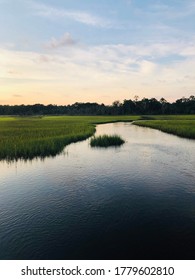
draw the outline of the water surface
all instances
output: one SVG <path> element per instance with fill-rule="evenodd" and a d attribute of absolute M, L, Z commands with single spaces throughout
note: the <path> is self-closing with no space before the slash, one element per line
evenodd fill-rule
<path fill-rule="evenodd" d="M 139 127 L 127 123 L 97 125 L 97 134 L 119 134 L 127 142 L 119 148 L 91 148 L 88 140 L 72 144 L 66 147 L 63 153 L 54 158 L 40 159 L 25 162 L 20 160 L 14 163 L 0 162 L 0 259 L 195 259 L 195 141 L 181 138 L 148 128 Z"/>

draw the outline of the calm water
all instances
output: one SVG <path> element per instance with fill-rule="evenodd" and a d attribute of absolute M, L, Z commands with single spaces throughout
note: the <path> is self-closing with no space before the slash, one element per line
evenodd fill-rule
<path fill-rule="evenodd" d="M 0 162 L 0 259 L 162 259 L 195 259 L 195 141 L 181 138 L 163 133 L 156 130 L 134 126 L 129 123 L 116 123 L 97 126 L 97 134 L 110 133 L 118 133 L 127 141 L 122 147 L 105 149 L 91 148 L 88 140 L 67 146 L 61 155 L 43 160 L 34 160 L 30 162 L 19 161 L 15 163 Z"/>

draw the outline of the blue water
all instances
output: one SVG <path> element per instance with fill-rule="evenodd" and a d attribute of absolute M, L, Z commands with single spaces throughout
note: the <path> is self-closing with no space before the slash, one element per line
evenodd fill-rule
<path fill-rule="evenodd" d="M 127 142 L 119 148 L 91 148 L 88 140 L 69 145 L 64 149 L 63 153 L 53 158 L 39 159 L 24 162 L 20 160 L 14 163 L 0 162 L 0 259 L 195 259 L 195 141 L 181 138 L 155 130 L 135 126 L 129 123 L 97 125 L 97 134 L 120 134 Z"/>

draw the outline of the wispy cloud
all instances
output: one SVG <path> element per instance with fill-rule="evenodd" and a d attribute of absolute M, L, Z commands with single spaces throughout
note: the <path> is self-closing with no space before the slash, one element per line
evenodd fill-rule
<path fill-rule="evenodd" d="M 33 52 L 25 52 L 9 50 L 0 50 L 0 57 L 1 63 L 0 68 L 1 78 L 10 80 L 4 80 L 4 89 L 13 93 L 13 87 L 9 87 L 12 82 L 15 86 L 16 94 L 25 96 L 26 88 L 33 95 L 34 91 L 48 92 L 48 94 L 54 98 L 53 92 L 64 93 L 73 93 L 77 102 L 84 91 L 85 100 L 92 100 L 92 94 L 105 94 L 109 96 L 111 100 L 116 99 L 120 99 L 120 93 L 124 99 L 129 97 L 129 92 L 136 92 L 140 97 L 145 96 L 150 96 L 170 98 L 180 94 L 181 96 L 195 89 L 194 82 L 195 55 L 192 48 L 192 43 L 187 42 L 180 45 L 176 44 L 155 45 L 125 45 L 121 44 L 117 45 L 105 45 L 71 48 L 61 48 L 59 52 L 54 46 L 53 52 L 45 50 L 44 54 Z M 169 60 L 168 64 L 163 62 L 163 58 L 172 55 L 184 57 L 180 60 L 175 59 Z M 23 69 L 19 76 L 15 71 Z M 10 74 L 8 69 L 14 69 Z"/>
<path fill-rule="evenodd" d="M 39 16 L 48 18 L 53 20 L 54 19 L 58 19 L 67 18 L 77 22 L 96 27 L 102 27 L 106 28 L 111 27 L 112 24 L 108 20 L 90 13 L 84 11 L 76 10 L 67 10 L 62 8 L 60 9 L 49 5 L 41 4 L 40 4 L 36 2 L 31 2 L 31 4 L 35 11 L 35 14 Z"/>
<path fill-rule="evenodd" d="M 76 42 L 72 37 L 70 33 L 65 33 L 63 36 L 57 39 L 53 37 L 49 42 L 45 44 L 45 47 L 48 49 L 57 49 L 63 47 L 73 46 L 77 43 Z"/>
<path fill-rule="evenodd" d="M 13 97 L 20 98 L 23 96 L 19 94 L 14 94 Z"/>
<path fill-rule="evenodd" d="M 195 6 L 194 2 L 188 1 L 183 1 L 186 3 L 178 3 L 178 5 L 177 6 L 173 5 L 173 6 L 160 3 L 156 3 L 150 6 L 150 12 L 148 13 L 152 13 L 156 15 L 157 16 L 162 16 L 163 18 L 174 19 L 181 19 L 186 17 L 191 16 L 195 13 Z"/>
<path fill-rule="evenodd" d="M 49 44 L 49 45 L 54 51 L 50 52 L 46 50 L 44 54 L 33 52 L 25 52 L 0 49 L 0 58 L 1 62 L 0 69 L 3 77 L 8 78 L 12 77 L 40 79 L 44 77 L 44 79 L 61 78 L 65 73 L 73 76 L 77 73 L 82 76 L 86 69 L 88 69 L 89 77 L 91 77 L 90 73 L 96 72 L 104 76 L 113 74 L 120 75 L 120 73 L 126 74 L 146 76 L 149 74 L 157 72 L 157 68 L 167 68 L 166 58 L 169 57 L 169 69 L 173 66 L 188 62 L 188 64 L 195 61 L 194 42 L 186 42 L 179 44 L 174 44 L 126 45 L 122 44 L 114 45 L 105 45 L 85 47 L 83 46 L 76 48 L 60 49 L 60 53 L 58 50 L 59 47 L 66 45 L 67 34 L 64 36 L 58 39 L 53 38 Z M 192 76 L 193 68 L 188 68 L 187 74 Z M 59 76 L 57 69 L 63 74 Z M 53 68 L 48 66 L 48 64 L 53 65 Z"/>

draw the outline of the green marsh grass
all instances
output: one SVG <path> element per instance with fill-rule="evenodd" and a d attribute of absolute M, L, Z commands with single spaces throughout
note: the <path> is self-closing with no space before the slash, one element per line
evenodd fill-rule
<path fill-rule="evenodd" d="M 133 123 L 133 124 L 144 127 L 149 127 L 155 129 L 157 129 L 164 132 L 176 135 L 182 137 L 191 139 L 195 139 L 195 118 L 190 120 L 191 119 L 186 119 L 186 116 L 183 120 L 181 117 L 177 119 L 170 119 L 164 120 L 166 119 L 156 120 L 137 121 Z"/>
<path fill-rule="evenodd" d="M 71 143 L 83 140 L 91 136 L 95 133 L 95 124 L 122 121 L 130 121 L 138 119 L 140 118 L 136 116 L 66 116 L 50 116 L 46 117 L 0 117 L 0 159 L 8 160 L 27 159 L 32 159 L 38 157 L 54 156 L 62 151 L 65 146 Z"/>
<path fill-rule="evenodd" d="M 142 119 L 145 120 L 177 120 L 175 121 L 183 120 L 181 121 L 186 120 L 195 120 L 195 115 L 191 114 L 192 115 L 142 115 Z"/>
<path fill-rule="evenodd" d="M 62 151 L 65 146 L 71 143 L 86 139 L 95 133 L 95 125 L 99 124 L 124 121 L 135 121 L 134 124 L 151 127 L 157 129 L 180 136 L 195 139 L 195 115 L 162 115 L 158 116 L 153 116 L 55 116 L 33 117 L 28 117 L 0 116 L 0 160 L 32 159 L 38 157 L 54 156 Z M 144 119 L 148 119 L 145 122 Z"/>
<path fill-rule="evenodd" d="M 101 135 L 99 136 L 95 136 L 91 138 L 90 143 L 91 147 L 104 147 L 115 146 L 119 146 L 125 143 L 125 141 L 118 135 Z"/>

